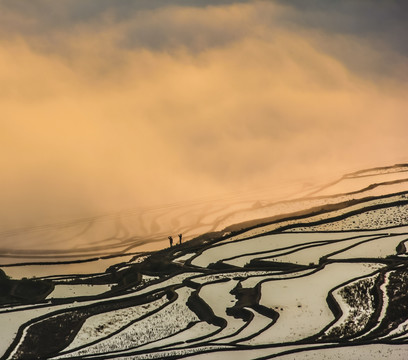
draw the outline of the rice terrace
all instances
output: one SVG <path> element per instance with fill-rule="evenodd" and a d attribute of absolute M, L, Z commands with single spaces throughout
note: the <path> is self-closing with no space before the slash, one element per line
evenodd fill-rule
<path fill-rule="evenodd" d="M 408 360 L 408 0 L 0 0 L 0 360 L 269 360 Z"/>
<path fill-rule="evenodd" d="M 93 249 L 76 247 L 70 260 L 58 261 L 50 249 L 45 262 L 39 254 L 2 248 L 0 332 L 0 349 L 4 359 L 219 359 L 359 359 L 406 359 L 408 332 L 408 165 L 403 164 L 351 173 L 328 185 L 313 189 L 292 199 L 275 203 L 265 203 L 242 200 L 229 206 L 202 209 L 202 219 L 189 229 L 180 227 L 173 232 L 193 233 L 213 224 L 212 228 L 202 234 L 156 251 L 135 252 L 130 244 L 131 223 L 136 223 L 141 214 L 124 214 L 121 231 L 128 227 L 128 237 L 113 236 L 107 247 L 111 254 L 100 254 L 99 243 Z M 107 234 L 110 218 L 21 231 L 40 237 L 47 233 L 86 231 Z M 158 228 L 172 217 L 182 218 L 183 214 L 194 210 L 174 207 L 148 220 Z M 100 263 L 100 273 L 89 273 L 85 265 Z M 17 233 L 3 233 L 2 237 L 12 242 Z M 248 220 L 221 227 L 241 217 Z"/>

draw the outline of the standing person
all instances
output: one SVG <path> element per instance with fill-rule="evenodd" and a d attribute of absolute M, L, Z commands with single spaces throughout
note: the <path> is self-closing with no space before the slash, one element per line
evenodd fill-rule
<path fill-rule="evenodd" d="M 173 245 L 173 240 L 172 236 L 168 236 L 169 241 L 170 243 L 170 247 L 174 246 Z"/>
<path fill-rule="evenodd" d="M 182 233 L 178 234 L 179 240 L 179 244 L 183 243 L 182 242 L 182 234 L 180 234 Z"/>

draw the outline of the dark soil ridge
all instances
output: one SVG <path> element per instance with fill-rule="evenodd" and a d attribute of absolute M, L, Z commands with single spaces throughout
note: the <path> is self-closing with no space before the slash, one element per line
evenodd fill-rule
<path fill-rule="evenodd" d="M 408 191 L 407 191 L 384 195 L 378 197 L 372 196 L 359 199 L 350 200 L 338 203 L 319 206 L 310 208 L 293 213 L 285 214 L 243 222 L 228 227 L 223 230 L 225 233 L 229 231 L 235 235 L 244 232 L 261 227 L 286 221 L 299 220 L 340 210 L 346 209 L 352 206 L 362 204 L 373 200 L 390 198 L 391 197 L 408 195 Z M 359 210 L 354 210 L 339 216 L 335 216 L 331 218 L 309 223 L 302 223 L 283 226 L 275 231 L 282 231 L 293 228 L 307 226 L 317 225 L 344 219 L 345 218 L 354 215 L 360 214 L 367 211 L 407 204 L 408 200 L 401 200 L 389 203 L 373 205 Z"/>
<path fill-rule="evenodd" d="M 165 291 L 161 290 L 152 295 L 146 294 L 120 300 L 107 301 L 96 305 L 89 305 L 71 310 L 60 310 L 40 317 L 26 323 L 20 328 L 16 337 L 9 349 L 1 359 L 7 359 L 15 347 L 19 344 L 23 334 L 23 328 L 28 329 L 26 334 L 22 342 L 17 349 L 15 359 L 21 360 L 40 359 L 46 359 L 57 355 L 72 342 L 74 338 L 87 318 L 93 315 L 99 314 L 110 311 L 126 308 L 132 306 L 146 304 L 165 296 L 172 302 L 176 300 L 177 294 L 170 289 Z M 151 313 L 154 313 L 159 311 L 169 303 L 167 303 Z M 121 329 L 109 336 L 112 336 L 124 329 Z"/>

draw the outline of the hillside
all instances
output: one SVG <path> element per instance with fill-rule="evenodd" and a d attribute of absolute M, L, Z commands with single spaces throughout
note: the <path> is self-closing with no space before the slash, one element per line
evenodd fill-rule
<path fill-rule="evenodd" d="M 245 200 L 230 207 L 220 207 L 200 217 L 201 225 L 185 229 L 173 222 L 175 231 L 190 231 L 185 242 L 156 251 L 134 252 L 131 239 L 139 244 L 143 240 L 124 236 L 121 242 L 112 241 L 112 249 L 99 243 L 92 248 L 72 250 L 72 258 L 48 254 L 22 252 L 23 261 L 16 261 L 16 249 L 11 260 L 0 267 L 1 304 L 0 309 L 0 353 L 3 359 L 167 359 L 181 358 L 210 359 L 361 359 L 406 359 L 408 332 L 408 164 L 364 170 L 345 175 L 333 183 L 317 188 L 308 188 L 294 196 L 274 202 Z"/>

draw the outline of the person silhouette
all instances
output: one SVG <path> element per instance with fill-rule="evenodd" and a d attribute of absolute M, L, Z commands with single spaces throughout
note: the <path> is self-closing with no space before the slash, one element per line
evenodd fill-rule
<path fill-rule="evenodd" d="M 168 236 L 169 241 L 170 243 L 170 247 L 174 246 L 173 245 L 173 240 L 172 236 Z"/>
<path fill-rule="evenodd" d="M 183 243 L 182 242 L 182 234 L 180 234 L 182 233 L 178 234 L 179 240 L 179 244 Z"/>

